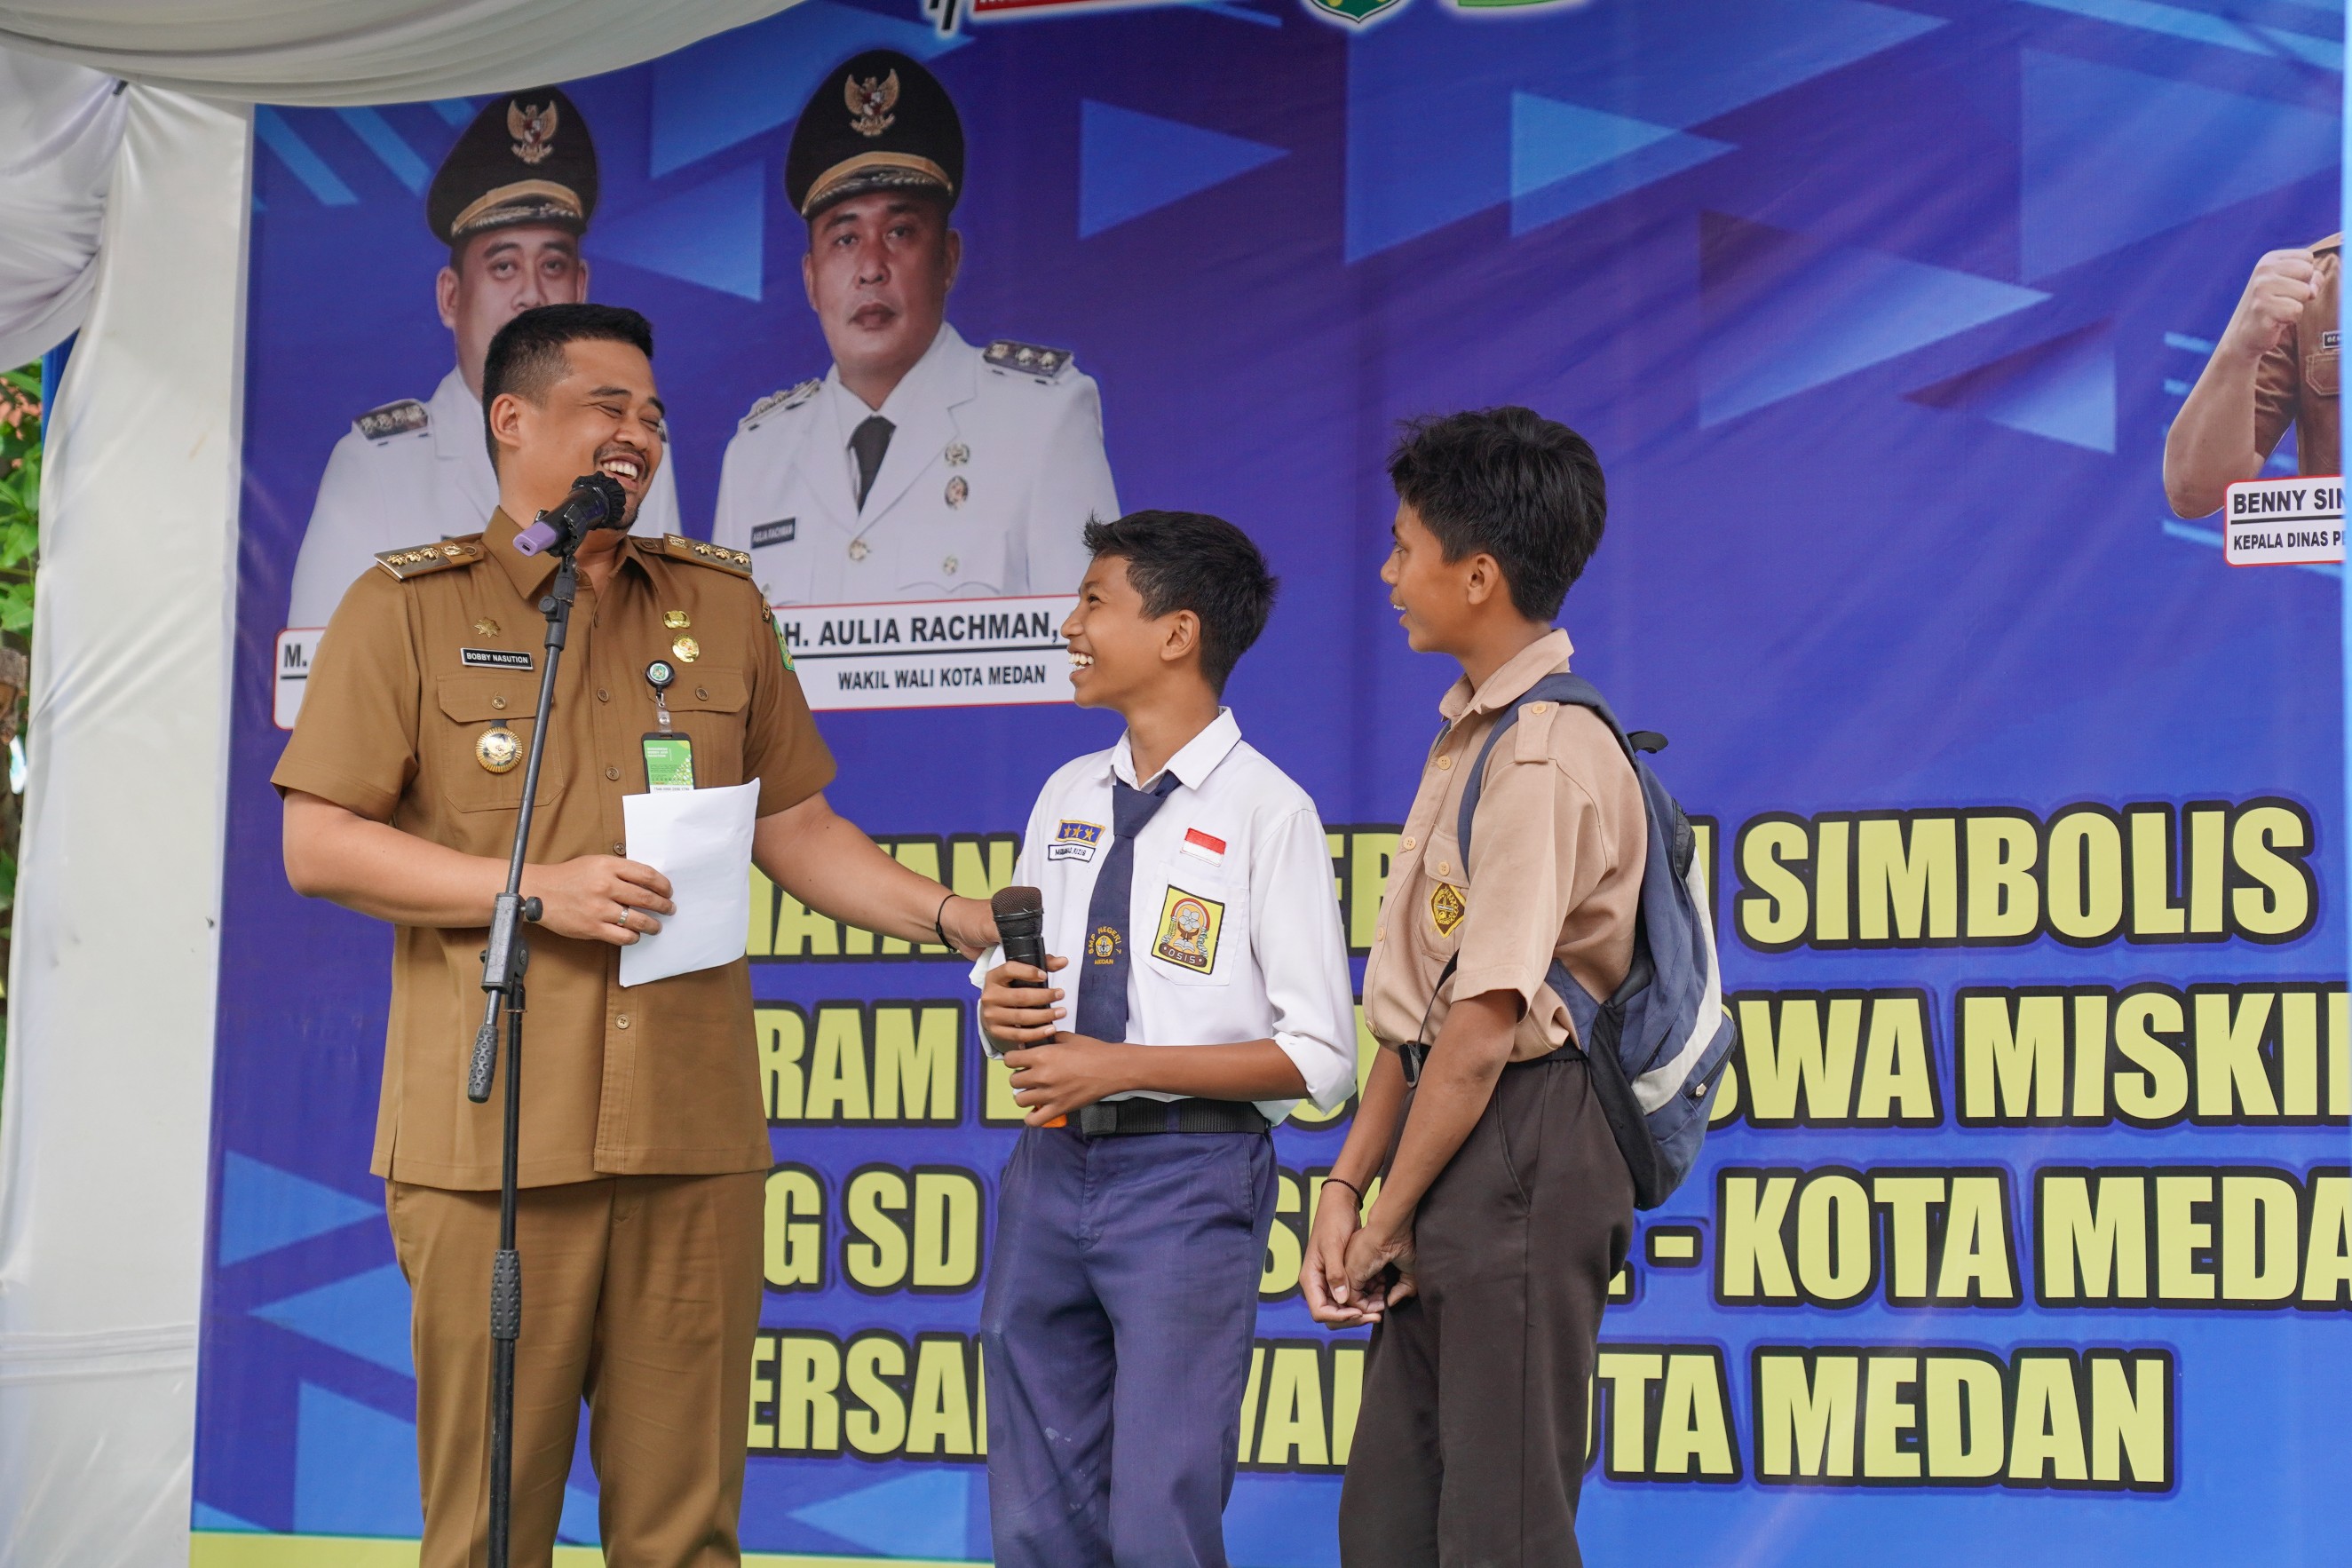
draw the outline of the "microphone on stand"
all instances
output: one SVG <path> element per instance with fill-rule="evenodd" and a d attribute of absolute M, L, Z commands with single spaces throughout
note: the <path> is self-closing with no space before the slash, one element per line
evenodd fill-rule
<path fill-rule="evenodd" d="M 566 499 L 555 508 L 541 513 L 538 519 L 516 536 L 513 548 L 525 556 L 534 556 L 550 548 L 568 552 L 587 532 L 604 528 L 621 529 L 626 513 L 626 494 L 617 480 L 599 471 L 579 477 Z"/>
<path fill-rule="evenodd" d="M 992 896 L 991 906 L 1006 962 L 1028 964 L 1042 972 L 1046 969 L 1046 955 L 1042 938 L 1043 912 L 1042 892 L 1034 887 L 1016 886 L 1002 889 Z M 1045 982 L 1015 981 L 1013 984 L 1045 989 Z M 1044 1125 L 1059 1126 L 1066 1124 L 1066 1117 L 1060 1117 Z"/>

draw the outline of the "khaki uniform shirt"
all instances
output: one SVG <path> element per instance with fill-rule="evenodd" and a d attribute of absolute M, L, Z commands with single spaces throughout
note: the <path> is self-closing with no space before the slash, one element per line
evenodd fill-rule
<path fill-rule="evenodd" d="M 1366 1022 L 1384 1048 L 1416 1039 L 1433 1041 L 1453 999 L 1502 991 L 1518 994 L 1525 1009 L 1512 1043 L 1512 1061 L 1545 1056 L 1574 1037 L 1568 1008 L 1544 980 L 1554 957 L 1591 994 L 1605 998 L 1622 984 L 1629 967 L 1647 839 L 1645 806 L 1637 778 L 1606 723 L 1587 709 L 1531 702 L 1489 759 L 1466 866 L 1455 832 L 1465 778 L 1499 713 L 1546 675 L 1567 671 L 1572 647 L 1565 631 L 1554 630 L 1507 662 L 1474 692 L 1465 678 L 1440 702 L 1446 726 L 1433 747 L 1397 849 L 1362 986 Z M 1459 952 L 1457 972 L 1432 1003 L 1441 971 Z"/>
<path fill-rule="evenodd" d="M 529 744 L 542 665 L 544 622 L 536 606 L 556 563 L 512 550 L 517 525 L 499 511 L 481 535 L 389 555 L 347 591 L 315 658 L 299 721 L 272 779 L 280 791 L 300 790 L 466 855 L 507 858 L 526 769 L 492 773 L 477 759 L 477 739 L 501 724 Z M 625 849 L 622 797 L 646 789 L 641 738 L 657 726 L 646 665 L 666 658 L 678 672 L 667 698 L 675 729 L 689 737 L 698 787 L 760 782 L 759 815 L 785 810 L 827 784 L 834 764 L 779 649 L 769 612 L 735 559 L 672 535 L 625 541 L 613 578 L 600 595 L 582 578 L 560 670 L 529 857 L 538 865 Z M 532 1186 L 616 1174 L 697 1174 L 765 1170 L 772 1161 L 758 1086 L 748 966 L 744 961 L 622 990 L 616 947 L 530 927 L 520 1181 Z M 500 1176 L 500 1100 L 477 1106 L 465 1098 L 465 1075 L 485 1002 L 479 984 L 485 930 L 398 926 L 373 1172 L 401 1182 L 453 1189 L 495 1188 Z"/>
<path fill-rule="evenodd" d="M 2290 423 L 2296 428 L 2299 474 L 2332 476 L 2342 474 L 2339 395 L 2339 285 L 2342 237 L 2332 236 L 2311 247 L 2316 292 L 2295 326 L 2259 363 L 2256 377 L 2256 447 L 2266 457 L 2275 447 Z"/>

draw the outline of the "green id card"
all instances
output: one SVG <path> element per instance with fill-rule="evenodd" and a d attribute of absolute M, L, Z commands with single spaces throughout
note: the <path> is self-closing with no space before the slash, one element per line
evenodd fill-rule
<path fill-rule="evenodd" d="M 655 792 L 694 789 L 695 785 L 690 740 L 686 734 L 667 731 L 648 732 L 642 738 L 648 789 Z"/>

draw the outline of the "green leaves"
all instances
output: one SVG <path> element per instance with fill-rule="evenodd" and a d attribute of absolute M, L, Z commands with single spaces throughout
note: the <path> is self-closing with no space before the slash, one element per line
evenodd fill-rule
<path fill-rule="evenodd" d="M 42 461 L 41 371 L 37 363 L 0 374 L 0 647 L 21 655 L 27 650 L 34 612 L 35 576 L 37 564 L 39 490 Z M 21 796 L 0 788 L 0 973 L 5 973 L 7 942 L 13 932 L 13 905 L 17 867 L 16 851 L 21 823 Z M 0 713 L 0 733 L 17 734 L 24 714 L 23 694 L 11 691 L 8 710 Z M 0 767 L 5 767 L 5 748 L 0 748 Z"/>

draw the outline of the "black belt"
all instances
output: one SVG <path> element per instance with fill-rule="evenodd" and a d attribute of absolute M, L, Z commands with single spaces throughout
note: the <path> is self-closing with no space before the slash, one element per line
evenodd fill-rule
<path fill-rule="evenodd" d="M 1192 1098 L 1167 1101 L 1141 1099 L 1100 1101 L 1080 1108 L 1073 1121 L 1074 1130 L 1087 1138 L 1164 1133 L 1263 1133 L 1272 1125 L 1254 1103 Z"/>
<path fill-rule="evenodd" d="M 1423 1071 L 1431 1047 L 1427 1043 L 1413 1041 L 1398 1046 L 1401 1067 L 1409 1088 L 1416 1087 Z M 1579 1045 L 1572 1039 L 1554 1050 L 1540 1057 L 1505 1063 L 1507 1068 L 1525 1068 L 1584 1059 L 1585 1054 Z"/>

